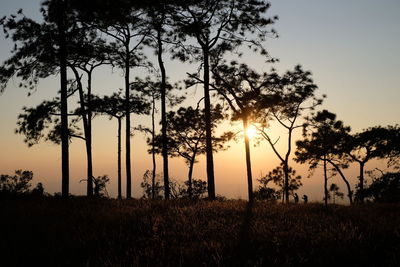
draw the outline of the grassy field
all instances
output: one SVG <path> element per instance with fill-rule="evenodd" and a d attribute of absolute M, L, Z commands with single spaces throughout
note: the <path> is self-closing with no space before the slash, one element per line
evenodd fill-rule
<path fill-rule="evenodd" d="M 258 202 L 250 206 L 245 201 L 225 201 L 221 202 L 159 201 L 131 200 L 127 201 L 72 199 L 67 201 L 60 199 L 39 199 L 0 200 L 0 266 L 332 266 L 347 265 L 360 266 L 400 266 L 400 205 L 329 206 L 325 207 L 319 204 L 293 205 L 269 204 Z"/>

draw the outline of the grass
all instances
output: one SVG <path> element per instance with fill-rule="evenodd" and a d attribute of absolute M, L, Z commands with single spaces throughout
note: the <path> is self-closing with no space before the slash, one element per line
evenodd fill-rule
<path fill-rule="evenodd" d="M 103 200 L 71 199 L 67 201 L 53 198 L 43 199 L 17 199 L 0 201 L 0 266 L 336 266 L 340 265 L 369 266 L 400 266 L 400 205 L 324 206 L 320 204 L 294 205 L 270 204 L 258 202 L 250 206 L 244 201 L 236 201 L 211 202 L 205 201 L 193 202 L 187 201 Z"/>

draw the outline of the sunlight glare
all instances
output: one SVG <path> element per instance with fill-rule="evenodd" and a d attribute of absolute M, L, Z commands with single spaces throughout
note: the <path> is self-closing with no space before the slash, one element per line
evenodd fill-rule
<path fill-rule="evenodd" d="M 253 127 L 253 126 L 249 126 L 251 127 L 248 127 L 246 133 L 249 139 L 251 139 L 255 136 L 257 132 L 256 128 Z"/>

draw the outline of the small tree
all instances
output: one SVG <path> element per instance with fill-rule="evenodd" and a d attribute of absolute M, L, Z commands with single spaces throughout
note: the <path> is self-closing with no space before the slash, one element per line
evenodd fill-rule
<path fill-rule="evenodd" d="M 106 187 L 109 182 L 110 179 L 109 179 L 108 175 L 102 175 L 104 176 L 93 177 L 94 189 L 94 196 L 99 197 L 108 197 L 108 193 Z"/>
<path fill-rule="evenodd" d="M 392 202 L 400 202 L 400 172 L 390 172 L 384 173 L 382 172 L 380 176 L 373 177 L 373 180 L 371 184 L 365 188 L 364 195 L 367 198 L 371 199 L 375 202 L 383 203 Z"/>
<path fill-rule="evenodd" d="M 153 175 L 151 170 L 146 170 L 143 176 L 143 180 L 140 185 L 143 189 L 143 194 L 142 198 L 157 199 L 162 199 L 163 186 L 162 184 L 160 175 L 155 175 L 155 179 L 153 179 Z"/>
<path fill-rule="evenodd" d="M 263 177 L 258 180 L 261 184 L 267 186 L 268 182 L 272 182 L 280 189 L 277 191 L 282 198 L 282 202 L 286 201 L 285 200 L 284 195 L 285 197 L 286 183 L 286 177 L 284 167 L 282 163 L 281 165 L 277 167 L 268 173 L 267 175 Z M 291 195 L 302 186 L 301 177 L 300 175 L 296 175 L 296 171 L 294 169 L 290 168 L 289 167 L 288 186 L 288 191 L 290 195 Z"/>
<path fill-rule="evenodd" d="M 257 191 L 254 192 L 254 198 L 258 200 L 266 200 L 274 202 L 277 200 L 278 200 L 282 197 L 281 196 L 280 192 L 273 188 L 268 186 L 268 185 L 272 180 L 265 177 L 261 177 L 263 178 L 258 179 L 258 181 L 260 184 Z"/>
<path fill-rule="evenodd" d="M 329 192 L 327 196 L 328 198 L 332 198 L 333 200 L 333 204 L 335 204 L 337 198 L 343 199 L 344 197 L 344 195 L 341 191 L 340 193 L 340 189 L 336 184 L 332 183 L 329 188 Z"/>
<path fill-rule="evenodd" d="M 28 193 L 31 185 L 30 183 L 33 177 L 33 173 L 34 172 L 25 170 L 25 171 L 20 170 L 16 170 L 14 175 L 1 174 L 0 177 L 0 194 L 4 195 L 8 194 L 15 195 L 21 194 Z"/>
<path fill-rule="evenodd" d="M 199 179 L 193 179 L 191 185 L 191 187 L 189 187 L 189 181 L 185 181 L 184 184 L 185 187 L 181 188 L 180 193 L 181 196 L 183 197 L 187 197 L 195 199 L 199 199 L 204 197 L 204 196 L 207 191 L 207 182 Z M 190 191 L 190 195 L 189 193 Z"/>

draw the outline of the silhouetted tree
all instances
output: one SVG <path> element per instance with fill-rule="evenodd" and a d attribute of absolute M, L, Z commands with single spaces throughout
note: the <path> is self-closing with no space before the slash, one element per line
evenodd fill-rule
<path fill-rule="evenodd" d="M 246 65 L 242 64 L 241 65 L 232 61 L 230 65 L 224 64 L 217 66 L 212 70 L 214 81 L 211 85 L 212 89 L 215 90 L 222 100 L 228 104 L 233 113 L 232 118 L 234 120 L 241 120 L 243 124 L 243 129 L 245 145 L 246 161 L 247 171 L 248 193 L 249 202 L 253 200 L 253 193 L 251 164 L 249 138 L 247 131 L 249 126 L 257 115 L 261 95 L 264 99 L 264 104 L 267 97 L 271 100 L 271 105 L 273 105 L 273 99 L 277 97 L 273 95 L 268 95 L 268 86 L 267 88 L 268 81 L 266 74 L 260 75 Z"/>
<path fill-rule="evenodd" d="M 282 77 L 273 72 L 270 74 L 269 85 L 279 98 L 278 104 L 271 106 L 271 102 L 270 98 L 260 99 L 260 106 L 265 105 L 266 108 L 264 113 L 258 113 L 258 129 L 263 138 L 269 143 L 272 149 L 281 162 L 285 177 L 284 181 L 284 199 L 289 203 L 289 160 L 292 149 L 292 141 L 293 131 L 303 126 L 303 123 L 298 122 L 307 110 L 312 110 L 316 106 L 322 103 L 322 99 L 315 98 L 315 91 L 317 87 L 311 78 L 311 73 L 308 71 L 304 71 L 298 64 L 293 71 L 287 71 Z M 273 141 L 267 129 L 268 129 L 271 117 L 278 122 L 281 126 L 287 130 L 287 149 L 285 153 L 279 152 L 276 147 L 277 141 Z"/>
<path fill-rule="evenodd" d="M 93 196 L 93 183 L 92 179 L 93 175 L 92 148 L 92 107 L 91 103 L 92 95 L 92 76 L 94 70 L 104 64 L 109 64 L 107 52 L 109 52 L 109 48 L 105 45 L 105 41 L 99 38 L 96 31 L 83 27 L 80 34 L 76 34 L 75 38 L 69 42 L 69 56 L 67 64 L 74 74 L 76 83 L 76 88 L 79 94 L 79 101 L 80 107 L 79 112 L 82 120 L 87 158 L 87 196 Z M 87 79 L 86 94 L 84 91 L 81 71 L 86 75 Z"/>
<path fill-rule="evenodd" d="M 333 203 L 334 205 L 336 201 L 336 197 L 343 199 L 344 195 L 343 193 L 339 191 L 340 189 L 336 184 L 332 183 L 329 188 L 329 192 L 327 196 L 328 198 L 332 198 L 333 199 Z"/>
<path fill-rule="evenodd" d="M 118 123 L 117 138 L 117 157 L 118 181 L 117 185 L 118 189 L 118 198 L 121 199 L 122 197 L 122 188 L 121 183 L 122 179 L 121 164 L 121 135 L 122 121 L 123 117 L 126 117 L 125 112 L 125 100 L 121 92 L 115 93 L 110 96 L 106 96 L 102 97 L 94 96 L 91 102 L 92 110 L 97 113 L 104 114 L 108 115 L 110 119 L 116 118 Z M 139 114 L 147 114 L 149 111 L 149 104 L 144 100 L 142 96 L 135 94 L 130 94 L 130 113 Z"/>
<path fill-rule="evenodd" d="M 336 119 L 336 115 L 326 110 L 317 112 L 314 116 L 309 117 L 304 125 L 303 132 L 304 139 L 296 142 L 297 147 L 295 161 L 302 163 L 309 162 L 311 171 L 318 167 L 319 164 L 322 160 L 324 168 L 324 194 L 325 204 L 327 204 L 328 195 L 327 178 L 327 169 L 326 162 L 333 166 L 333 175 L 335 175 L 337 171 L 347 187 L 349 201 L 351 205 L 353 201 L 352 197 L 353 193 L 350 184 L 341 169 L 348 167 L 349 162 L 341 148 L 338 144 L 347 136 L 350 131 L 350 127 L 344 126 L 342 121 Z"/>
<path fill-rule="evenodd" d="M 0 177 L 0 194 L 4 195 L 8 194 L 9 195 L 23 194 L 29 192 L 29 189 L 31 185 L 30 183 L 33 177 L 33 173 L 34 172 L 25 170 L 25 171 L 20 170 L 16 170 L 14 175 L 1 174 Z"/>
<path fill-rule="evenodd" d="M 155 184 L 152 180 L 152 175 L 150 170 L 146 170 L 143 176 L 143 181 L 141 182 L 141 186 L 143 189 L 143 194 L 142 198 L 161 199 L 163 198 L 163 192 L 165 188 L 162 183 L 163 180 L 161 175 L 159 174 L 156 175 Z M 185 198 L 189 197 L 189 186 L 188 181 L 185 181 L 183 185 L 176 181 L 172 180 L 170 182 L 170 190 L 171 194 L 170 197 L 175 198 Z M 190 198 L 198 199 L 203 197 L 207 190 L 207 186 L 206 182 L 201 180 L 193 179 L 192 184 L 192 197 Z M 154 197 L 152 196 L 154 191 Z"/>
<path fill-rule="evenodd" d="M 265 1 L 243 0 L 245 1 L 223 0 L 206 0 L 198 1 L 190 0 L 188 1 L 180 1 L 175 11 L 173 19 L 183 43 L 187 37 L 194 39 L 198 46 L 194 46 L 193 42 L 175 51 L 175 56 L 183 60 L 187 60 L 189 55 L 193 55 L 195 60 L 201 61 L 203 68 L 204 100 L 207 148 L 206 150 L 207 166 L 208 195 L 210 199 L 215 199 L 215 187 L 212 138 L 210 87 L 210 56 L 217 53 L 221 55 L 226 51 L 232 51 L 237 47 L 244 43 L 255 50 L 260 49 L 263 54 L 267 52 L 262 48 L 261 43 L 267 36 L 266 27 L 274 23 L 276 17 L 267 19 L 263 16 L 271 5 Z M 272 34 L 276 33 L 271 29 Z M 250 36 L 256 38 L 248 38 Z"/>
<path fill-rule="evenodd" d="M 284 199 L 286 188 L 290 189 L 287 191 L 291 194 L 293 194 L 295 190 L 299 189 L 302 186 L 301 177 L 300 175 L 296 175 L 296 171 L 293 169 L 289 167 L 289 176 L 288 187 L 286 187 L 286 176 L 283 164 L 282 162 L 281 165 L 277 167 L 271 171 L 266 175 L 258 180 L 260 184 L 267 188 L 267 186 L 269 182 L 273 182 L 276 186 L 278 186 L 280 190 L 276 192 L 280 193 L 277 195 L 276 193 L 273 195 L 278 196 L 282 196 L 282 201 L 286 200 Z"/>
<path fill-rule="evenodd" d="M 390 172 L 384 173 L 382 172 L 380 176 L 373 177 L 373 180 L 371 184 L 365 188 L 364 193 L 364 197 L 371 199 L 375 202 L 383 203 L 386 202 L 400 202 L 400 173 L 396 172 Z"/>
<path fill-rule="evenodd" d="M 108 193 L 106 187 L 109 182 L 109 177 L 106 175 L 102 175 L 104 176 L 93 177 L 94 189 L 94 196 L 99 197 L 108 197 Z"/>
<path fill-rule="evenodd" d="M 164 48 L 165 44 L 171 43 L 171 36 L 174 32 L 171 28 L 172 20 L 171 16 L 175 9 L 177 1 L 150 1 L 145 7 L 149 27 L 151 30 L 148 35 L 147 44 L 155 49 L 160 73 L 159 91 L 161 102 L 161 124 L 162 140 L 163 148 L 162 146 L 163 169 L 165 199 L 169 199 L 169 179 L 168 156 L 167 131 L 166 105 L 167 101 L 167 91 L 168 87 L 165 64 L 163 60 Z M 153 166 L 155 166 L 154 153 L 153 154 Z M 155 170 L 153 170 L 153 181 L 155 176 Z"/>
<path fill-rule="evenodd" d="M 69 191 L 69 166 L 67 96 L 67 59 L 68 55 L 67 50 L 68 36 L 71 31 L 71 24 L 68 24 L 67 16 L 68 4 L 67 0 L 54 0 L 43 2 L 41 10 L 44 18 L 44 22 L 40 24 L 24 16 L 21 9 L 18 13 L 18 16 L 5 17 L 0 20 L 0 23 L 5 33 L 6 38 L 11 37 L 15 44 L 14 48 L 11 52 L 12 56 L 4 62 L 0 69 L 1 76 L 0 81 L 2 90 L 5 88 L 9 80 L 15 76 L 21 79 L 19 86 L 31 89 L 35 88 L 37 83 L 40 78 L 45 78 L 58 72 L 60 73 L 61 97 L 60 96 L 61 123 L 60 128 L 62 153 L 62 197 L 68 197 Z"/>
<path fill-rule="evenodd" d="M 185 108 L 181 107 L 177 112 L 168 112 L 167 117 L 169 124 L 167 131 L 169 152 L 170 157 L 180 157 L 184 158 L 188 166 L 188 196 L 193 197 L 192 176 L 194 164 L 196 163 L 197 156 L 206 153 L 206 126 L 204 120 L 204 110 L 194 109 L 191 107 Z M 226 149 L 225 142 L 229 141 L 234 135 L 230 132 L 226 132 L 220 136 L 212 138 L 214 143 L 213 148 L 214 152 L 220 151 Z M 212 130 L 214 131 L 219 123 L 224 119 L 222 107 L 218 105 L 213 108 L 211 113 L 212 117 Z M 156 153 L 161 153 L 162 149 L 162 137 L 158 135 L 154 139 Z"/>
<path fill-rule="evenodd" d="M 340 144 L 344 152 L 349 156 L 350 160 L 359 164 L 359 180 L 357 197 L 360 202 L 364 203 L 364 172 L 365 164 L 372 159 L 380 159 L 387 158 L 390 154 L 392 150 L 390 146 L 392 142 L 398 135 L 396 131 L 392 131 L 390 127 L 375 126 L 367 129 L 359 133 L 352 135 L 347 135 Z"/>
<path fill-rule="evenodd" d="M 131 159 L 131 147 L 130 143 L 131 133 L 130 106 L 130 71 L 132 67 L 144 66 L 145 55 L 142 51 L 144 42 L 149 32 L 149 28 L 145 19 L 145 11 L 140 7 L 142 3 L 122 0 L 102 0 L 97 5 L 90 1 L 74 1 L 76 9 L 79 13 L 81 20 L 102 32 L 111 38 L 109 45 L 111 58 L 113 65 L 120 67 L 124 73 L 125 95 L 125 118 L 126 158 L 126 176 L 127 182 L 126 195 L 127 199 L 132 197 Z"/>
<path fill-rule="evenodd" d="M 20 43 L 13 52 L 13 56 L 3 65 L 2 71 L 5 75 L 1 78 L 4 85 L 14 74 L 25 82 L 20 85 L 33 89 L 39 79 L 59 73 L 62 80 L 62 87 L 67 85 L 66 72 L 65 68 L 70 68 L 75 78 L 76 91 L 71 92 L 66 88 L 61 90 L 61 105 L 60 110 L 64 109 L 68 97 L 78 90 L 81 107 L 79 111 L 82 119 L 87 158 L 87 195 L 91 196 L 93 192 L 91 178 L 93 174 L 92 165 L 91 132 L 91 111 L 85 103 L 90 102 L 91 96 L 92 73 L 95 68 L 106 62 L 107 56 L 107 51 L 104 41 L 98 37 L 95 30 L 86 26 L 81 22 L 71 6 L 72 0 L 53 0 L 42 3 L 42 11 L 44 19 L 44 23 L 38 23 L 25 17 L 21 11 L 21 18 L 4 19 L 2 23 L 7 36 L 12 35 L 14 40 Z M 66 111 L 61 111 L 60 135 L 61 141 L 65 133 L 68 139 L 68 124 Z M 87 94 L 84 93 L 81 71 L 87 75 Z M 63 152 L 67 150 L 68 143 L 62 142 Z M 69 184 L 64 182 L 62 187 L 67 188 Z M 64 152 L 64 157 L 68 156 Z M 64 28 L 61 32 L 60 27 Z"/>
<path fill-rule="evenodd" d="M 33 196 L 37 196 L 41 197 L 44 196 L 44 187 L 42 183 L 40 182 L 35 186 L 37 187 L 33 188 L 31 193 Z"/>
<path fill-rule="evenodd" d="M 143 189 L 143 194 L 142 198 L 161 199 L 162 199 L 162 192 L 164 187 L 163 186 L 161 182 L 160 175 L 153 175 L 152 171 L 148 170 L 146 170 L 143 176 L 143 180 L 140 185 Z"/>
<path fill-rule="evenodd" d="M 261 178 L 257 180 L 260 184 L 257 191 L 254 192 L 254 198 L 258 200 L 266 200 L 274 202 L 277 200 L 278 200 L 282 197 L 281 196 L 280 192 L 276 190 L 268 185 L 272 180 L 264 177 Z"/>
<path fill-rule="evenodd" d="M 146 127 L 141 125 L 135 129 L 137 129 L 151 135 L 151 139 L 146 140 L 148 144 L 151 144 L 152 148 L 151 152 L 152 156 L 153 171 L 152 176 L 152 181 L 155 181 L 156 171 L 156 158 L 155 145 L 154 141 L 156 133 L 155 124 L 156 102 L 157 100 L 161 99 L 161 103 L 163 98 L 172 107 L 181 103 L 185 98 L 184 96 L 180 96 L 171 92 L 175 88 L 168 83 L 165 84 L 166 88 L 163 89 L 162 81 L 158 82 L 153 81 L 149 76 L 144 79 L 137 78 L 134 83 L 136 87 L 141 88 L 145 95 L 151 103 L 151 128 Z M 163 132 L 163 126 L 166 121 L 166 118 L 161 118 L 162 134 L 161 132 L 162 140 L 162 151 L 164 166 L 168 169 L 168 161 L 169 160 L 165 161 L 163 152 L 166 148 L 164 138 L 167 134 Z M 164 186 L 169 184 L 169 176 L 164 176 Z M 167 200 L 170 194 L 165 192 L 169 192 L 169 189 L 164 189 L 164 194 L 168 194 L 165 197 Z M 165 95 L 161 91 L 165 89 Z M 167 103 L 161 104 L 163 105 Z"/>
<path fill-rule="evenodd" d="M 35 107 L 27 108 L 29 107 L 23 107 L 23 112 L 18 116 L 16 133 L 23 134 L 25 137 L 24 141 L 29 147 L 35 145 L 41 140 L 52 142 L 56 144 L 60 144 L 61 140 L 60 109 L 60 104 L 58 98 L 54 98 L 53 100 L 45 100 Z M 80 107 L 75 110 L 69 112 L 67 115 L 72 118 L 68 128 L 68 137 L 71 142 L 71 138 L 77 138 L 85 140 L 77 123 L 80 121 L 81 113 Z M 74 90 L 70 95 L 71 96 L 73 94 Z"/>

